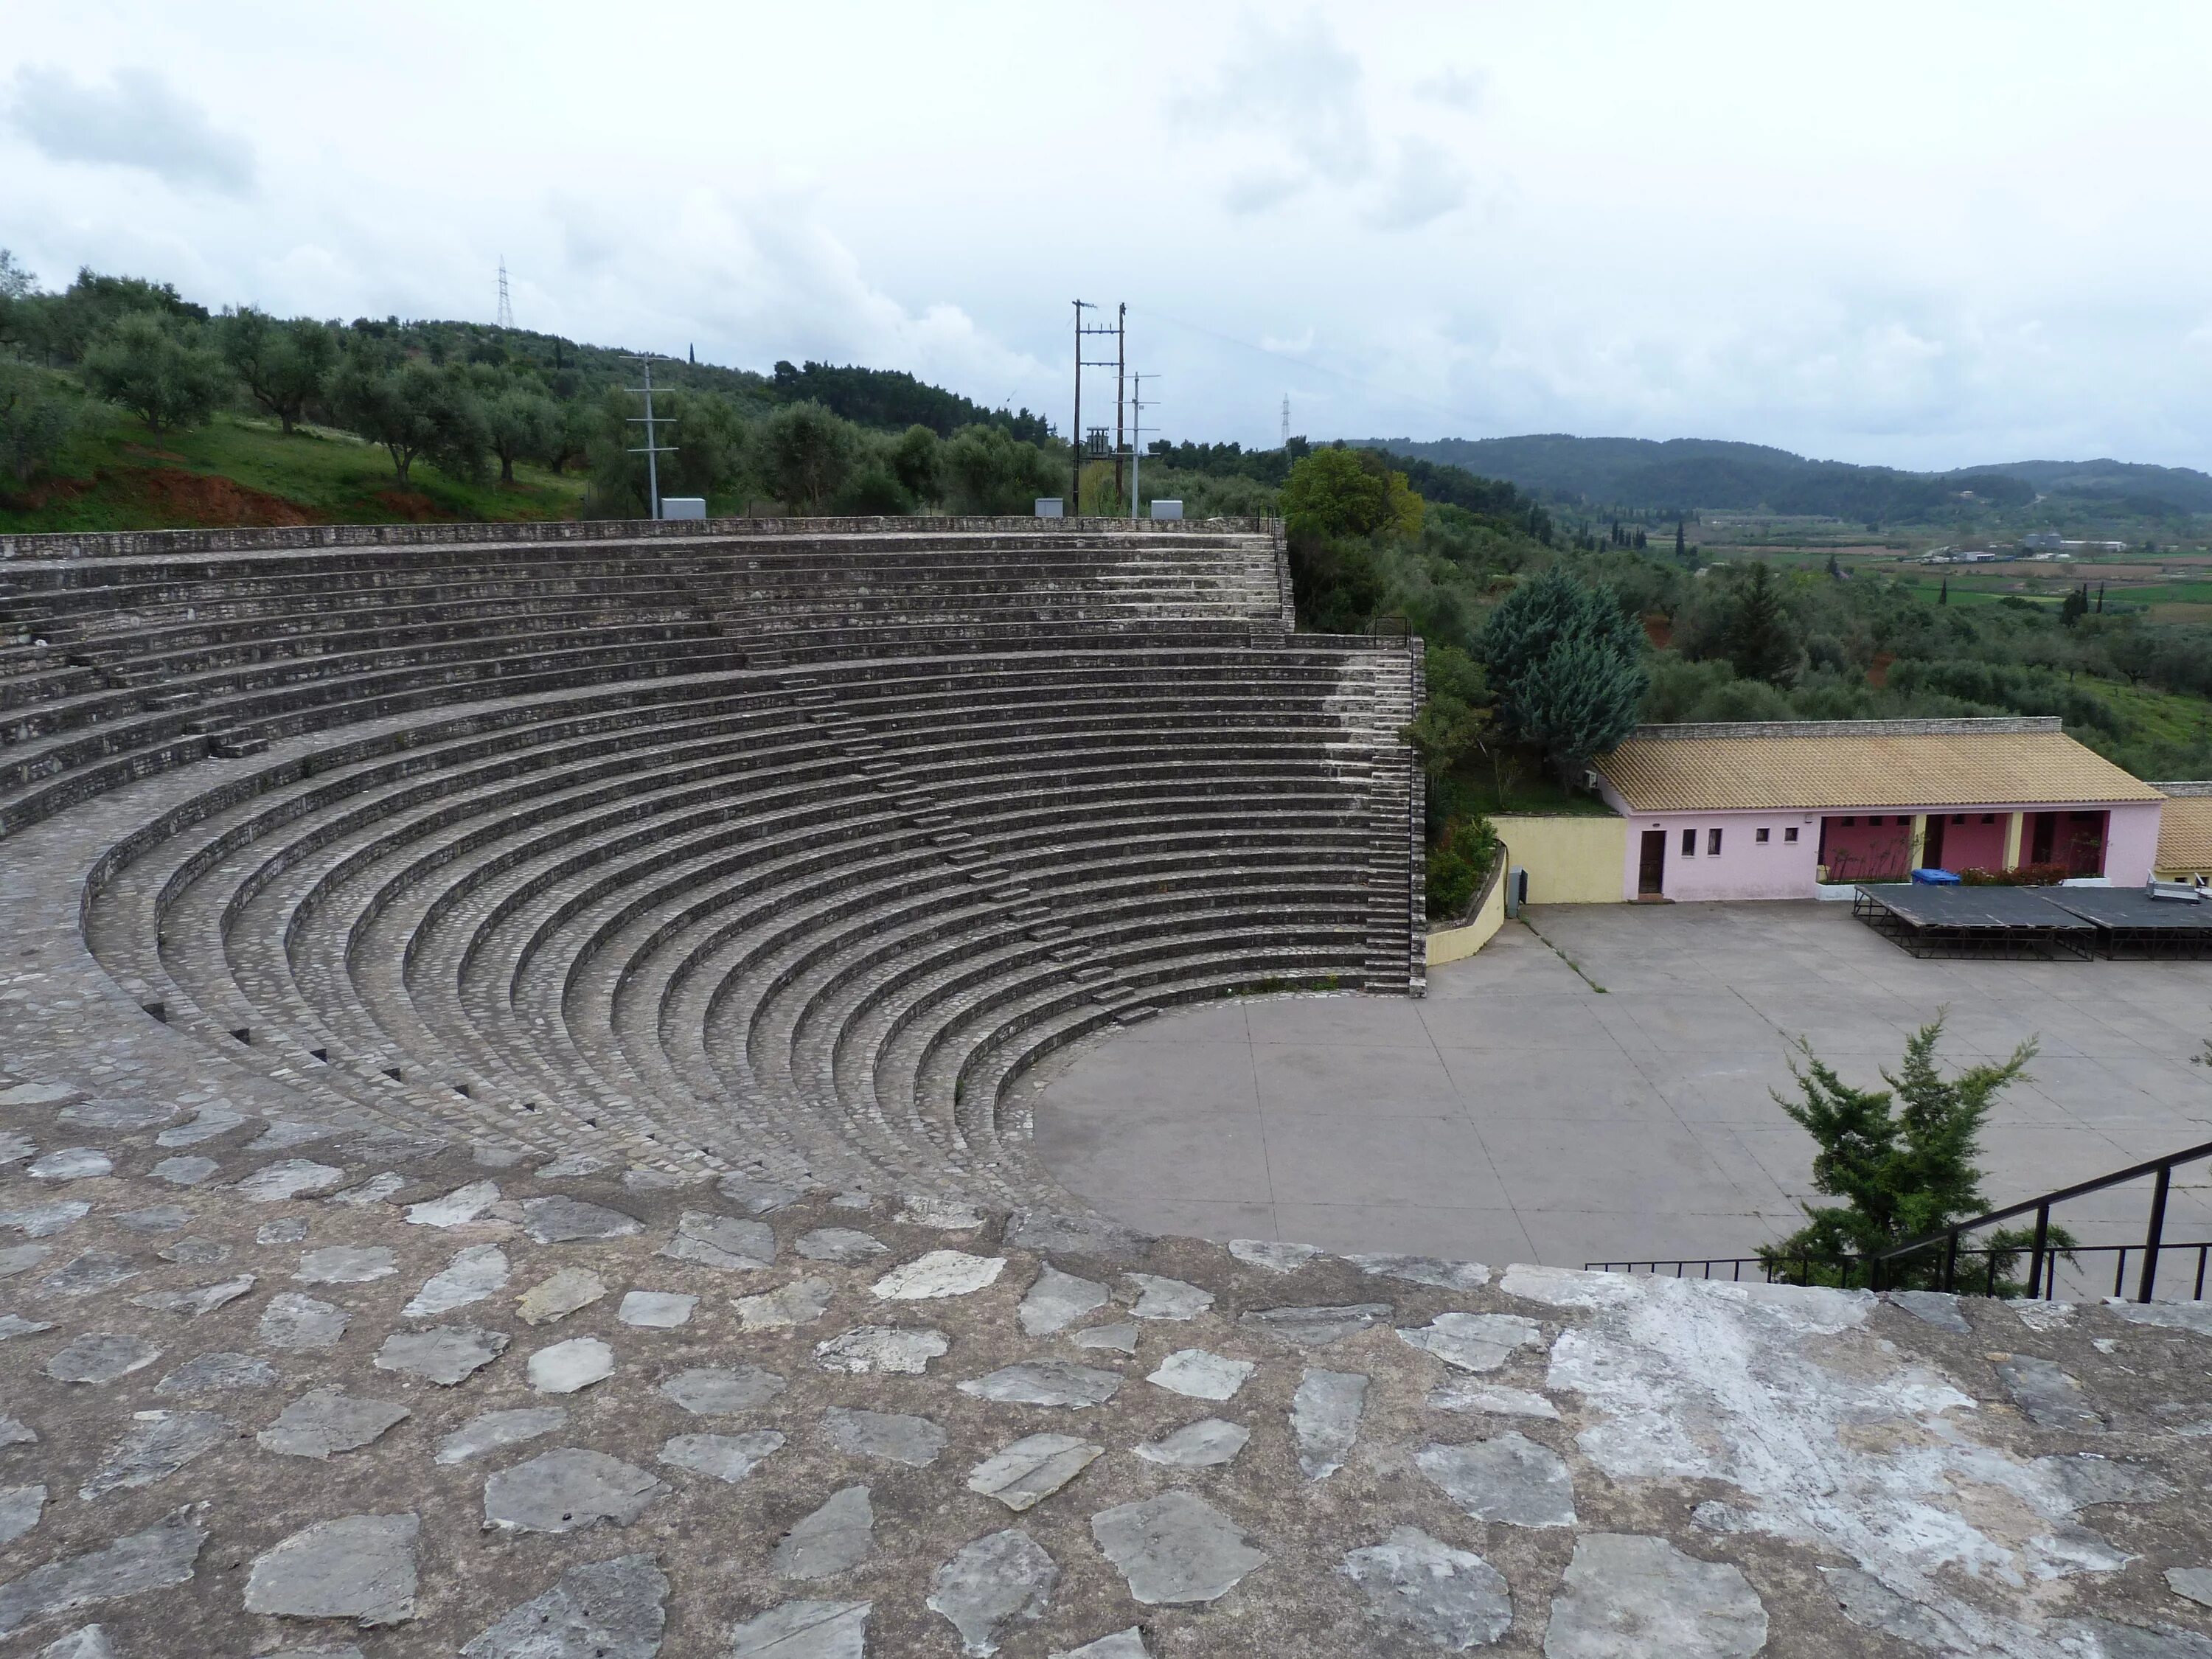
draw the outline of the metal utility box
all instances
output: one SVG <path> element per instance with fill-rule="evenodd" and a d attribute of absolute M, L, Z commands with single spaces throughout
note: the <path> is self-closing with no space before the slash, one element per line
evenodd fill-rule
<path fill-rule="evenodd" d="M 702 520 L 707 517 L 705 497 L 663 497 L 661 502 L 661 517 L 665 520 Z"/>
<path fill-rule="evenodd" d="M 1528 902 L 1528 872 L 1524 867 L 1512 866 L 1505 873 L 1504 907 L 1507 918 L 1518 918 Z"/>
<path fill-rule="evenodd" d="M 1183 502 L 1179 499 L 1155 499 L 1150 505 L 1150 517 L 1155 520 L 1180 520 L 1183 519 Z"/>
<path fill-rule="evenodd" d="M 1060 519 L 1065 516 L 1063 498 L 1051 497 L 1035 498 L 1035 516 L 1041 518 Z"/>

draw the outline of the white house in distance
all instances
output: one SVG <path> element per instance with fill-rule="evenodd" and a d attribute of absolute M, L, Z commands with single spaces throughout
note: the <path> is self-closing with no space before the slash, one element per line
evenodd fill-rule
<path fill-rule="evenodd" d="M 1911 869 L 2005 870 L 2060 865 L 2069 877 L 2133 885 L 2149 878 L 2157 855 L 2163 794 L 2064 734 L 2057 717 L 1644 726 L 1595 765 L 1601 796 L 1626 823 L 1624 899 L 1705 900 L 1815 897 L 1823 886 L 1907 879 Z"/>

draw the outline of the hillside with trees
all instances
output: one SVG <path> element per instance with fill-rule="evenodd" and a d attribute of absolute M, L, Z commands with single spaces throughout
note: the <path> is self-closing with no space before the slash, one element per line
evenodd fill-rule
<path fill-rule="evenodd" d="M 1704 509 L 1761 509 L 1782 514 L 1824 515 L 1876 525 L 1936 521 L 1969 500 L 1982 507 L 2022 509 L 2041 496 L 2068 498 L 2093 511 L 2166 520 L 2212 511 L 2212 476 L 2194 470 L 2128 464 L 2106 459 L 2081 462 L 2019 461 L 1929 473 L 1813 459 L 1774 447 L 1723 441 L 1588 438 L 1554 434 L 1479 440 L 1377 440 L 1370 446 L 1394 454 L 1454 467 L 1585 507 L 1670 517 Z"/>
<path fill-rule="evenodd" d="M 1486 815 L 1515 808 L 1589 810 L 1583 769 L 1638 720 L 1833 720 L 1909 715 L 2059 714 L 2079 738 L 2146 779 L 2212 775 L 2212 626 L 2077 585 L 2063 604 L 1934 586 L 1918 568 L 1705 559 L 1675 526 L 1600 525 L 1545 502 L 1561 470 L 1527 484 L 1474 474 L 1449 458 L 1293 438 L 1283 449 L 1157 441 L 1142 466 L 1143 496 L 1182 498 L 1189 514 L 1283 517 L 1301 627 L 1329 632 L 1413 631 L 1425 639 L 1429 701 L 1409 732 L 1431 775 L 1431 904 L 1448 915 L 1471 896 L 1493 842 Z M 11 262 L 0 264 L 0 529 L 123 528 L 165 525 L 641 515 L 646 508 L 631 363 L 615 349 L 463 323 L 276 319 L 244 307 L 216 312 L 153 282 L 83 272 L 63 292 L 42 292 Z M 1072 456 L 1040 416 L 991 410 L 901 373 L 780 362 L 769 375 L 673 361 L 656 365 L 657 412 L 675 419 L 663 491 L 705 496 L 713 513 L 1028 513 L 1036 496 L 1065 493 Z M 1778 474 L 1814 465 L 1754 446 L 1686 446 L 1685 465 Z M 2054 467 L 2020 489 L 2088 488 L 2101 477 L 2177 490 L 2196 474 L 2153 478 Z M 1127 512 L 1109 459 L 1083 464 L 1080 511 Z M 1594 441 L 1613 467 L 1592 488 L 1620 489 L 1659 447 Z M 1582 441 L 1540 440 L 1564 456 Z"/>
<path fill-rule="evenodd" d="M 276 318 L 245 306 L 215 310 L 159 282 L 82 270 L 65 289 L 50 293 L 0 251 L 0 529 L 149 528 L 165 525 L 641 515 L 647 477 L 636 445 L 639 364 L 619 350 L 526 331 L 459 322 Z M 673 418 L 660 480 L 664 495 L 702 495 L 715 512 L 1012 512 L 1065 489 L 1066 452 L 1041 416 L 988 409 L 903 373 L 809 362 L 760 374 L 672 359 L 655 361 L 656 414 Z"/>
<path fill-rule="evenodd" d="M 1486 483 L 1487 513 L 1428 497 L 1398 458 L 1373 448 L 1326 447 L 1288 463 L 1280 495 L 1302 624 L 1342 632 L 1404 625 L 1425 638 L 1429 702 L 1409 732 L 1430 772 L 1431 904 L 1437 915 L 1453 915 L 1472 895 L 1486 867 L 1492 811 L 1594 806 L 1579 787 L 1583 767 L 1637 722 L 2055 714 L 2079 739 L 2147 780 L 2212 776 L 2212 628 L 2102 603 L 2081 589 L 2063 607 L 2014 598 L 1967 606 L 1925 592 L 1915 576 L 1779 567 L 1757 558 L 1710 563 L 1531 520 L 1533 504 L 1505 483 Z"/>

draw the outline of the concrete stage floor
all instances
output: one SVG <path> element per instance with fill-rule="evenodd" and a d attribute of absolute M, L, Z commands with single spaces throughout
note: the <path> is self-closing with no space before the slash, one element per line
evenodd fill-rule
<path fill-rule="evenodd" d="M 2212 1030 L 2212 963 L 1919 962 L 1854 921 L 1842 904 L 1765 903 L 1538 908 L 1471 960 L 1432 970 L 1425 1002 L 1352 995 L 1255 998 L 1180 1010 L 1057 1056 L 1027 1081 L 1042 1158 L 1067 1188 L 1109 1214 L 1155 1231 L 1304 1241 L 1332 1250 L 1389 1250 L 1567 1266 L 1607 1258 L 1746 1254 L 1795 1227 L 1809 1183 L 1812 1143 L 1768 1096 L 1790 1088 L 1791 1041 L 1801 1033 L 1849 1082 L 1875 1086 L 1913 1027 L 1949 1006 L 1942 1054 L 1956 1066 L 2040 1036 L 2031 1079 L 2002 1097 L 1984 1139 L 1984 1192 L 2001 1204 L 2212 1139 L 2212 1067 L 2191 1063 Z M 2072 1206 L 2067 1218 L 2083 1243 L 2140 1238 L 2148 1183 Z M 2212 1195 L 2201 1165 L 2177 1184 L 2167 1238 L 2212 1238 Z"/>

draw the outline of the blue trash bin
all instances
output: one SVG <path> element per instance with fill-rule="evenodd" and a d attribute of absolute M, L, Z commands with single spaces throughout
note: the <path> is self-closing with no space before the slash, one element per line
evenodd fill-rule
<path fill-rule="evenodd" d="M 1915 868 L 1911 873 L 1911 879 L 1914 884 L 1936 885 L 1955 885 L 1960 884 L 1960 876 L 1942 868 Z"/>

